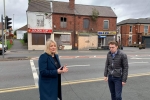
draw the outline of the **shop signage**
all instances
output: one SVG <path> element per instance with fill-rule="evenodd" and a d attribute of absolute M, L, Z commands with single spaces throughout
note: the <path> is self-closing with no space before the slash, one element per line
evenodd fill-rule
<path fill-rule="evenodd" d="M 52 33 L 52 29 L 28 29 L 28 33 Z"/>
<path fill-rule="evenodd" d="M 98 35 L 116 35 L 116 31 L 98 31 Z"/>
<path fill-rule="evenodd" d="M 102 35 L 104 36 L 100 35 L 97 37 L 102 38 L 106 38 L 106 36 Z"/>

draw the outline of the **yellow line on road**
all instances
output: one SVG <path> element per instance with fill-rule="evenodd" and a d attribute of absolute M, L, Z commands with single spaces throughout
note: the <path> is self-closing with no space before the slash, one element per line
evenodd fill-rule
<path fill-rule="evenodd" d="M 24 86 L 18 87 L 8 88 L 0 89 L 0 93 L 5 93 L 10 92 L 21 91 L 26 90 L 37 89 L 38 87 L 34 85 L 29 85 L 31 86 Z M 63 87 L 65 85 L 69 85 L 83 83 L 92 82 L 103 81 L 103 77 L 99 77 L 101 78 L 96 78 L 84 79 L 80 80 L 66 81 L 62 82 Z M 134 77 L 145 76 L 150 75 L 150 72 L 146 73 L 132 74 L 128 75 L 129 79 L 130 77 Z"/>

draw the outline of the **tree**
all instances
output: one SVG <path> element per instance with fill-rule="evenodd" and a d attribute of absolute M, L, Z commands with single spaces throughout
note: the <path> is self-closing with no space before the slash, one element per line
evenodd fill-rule
<path fill-rule="evenodd" d="M 16 29 L 14 32 L 14 35 L 16 35 Z"/>
<path fill-rule="evenodd" d="M 94 9 L 93 7 L 92 16 L 92 20 L 95 21 L 96 21 L 97 17 L 98 19 L 99 13 L 95 8 Z"/>
<path fill-rule="evenodd" d="M 23 36 L 24 43 L 27 43 L 28 41 L 28 33 L 26 33 L 28 32 L 24 33 L 24 38 Z"/>

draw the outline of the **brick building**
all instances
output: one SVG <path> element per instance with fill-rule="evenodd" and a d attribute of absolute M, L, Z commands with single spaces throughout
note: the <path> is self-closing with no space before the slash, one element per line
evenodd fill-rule
<path fill-rule="evenodd" d="M 53 31 L 50 33 L 41 33 L 41 35 L 39 37 L 40 39 L 42 34 L 44 35 L 49 34 L 51 39 L 52 38 L 57 42 L 58 46 L 62 45 L 66 48 L 64 49 L 78 49 L 80 43 L 81 45 L 83 41 L 79 41 L 78 39 L 81 33 L 82 34 L 86 34 L 90 35 L 91 34 L 95 34 L 97 37 L 97 41 L 93 41 L 99 43 L 91 43 L 94 44 L 98 44 L 94 46 L 98 47 L 107 46 L 107 43 L 111 40 L 115 40 L 116 30 L 116 23 L 117 17 L 111 8 L 111 7 L 102 6 L 84 5 L 79 4 L 75 4 L 75 0 L 67 0 L 70 2 L 50 1 L 51 2 L 44 0 L 42 1 L 40 0 L 35 1 L 31 1 L 28 8 L 27 13 L 30 12 L 34 13 L 36 12 L 35 16 L 39 15 L 43 15 L 44 16 L 43 19 L 44 20 L 48 20 L 46 18 L 48 15 L 49 19 L 49 24 L 51 24 L 50 26 L 45 24 L 44 21 L 42 22 L 44 23 L 42 27 L 35 27 L 38 25 L 34 25 L 34 27 L 30 27 L 29 23 L 28 26 L 28 28 L 41 29 L 50 29 Z M 92 16 L 94 11 L 95 11 L 99 14 L 98 15 L 95 21 L 94 19 L 93 21 Z M 46 39 L 47 38 L 43 36 L 43 46 Z M 33 38 L 29 37 L 30 41 L 28 42 L 34 41 Z M 30 33 L 29 34 L 31 34 L 28 36 L 32 36 L 34 34 Z M 36 35 L 40 34 L 36 32 L 37 33 Z M 28 19 L 30 19 L 28 15 Z M 34 20 L 34 19 L 30 20 L 30 21 Z M 29 44 L 32 45 L 32 43 Z M 36 21 L 36 16 L 35 18 Z"/>
<path fill-rule="evenodd" d="M 146 45 L 146 47 L 150 47 L 150 37 L 149 39 L 150 35 L 150 18 L 141 18 L 139 19 L 130 19 L 124 20 L 118 23 L 117 26 L 117 40 L 121 42 L 120 43 L 124 46 L 130 46 L 141 44 L 141 43 Z"/>

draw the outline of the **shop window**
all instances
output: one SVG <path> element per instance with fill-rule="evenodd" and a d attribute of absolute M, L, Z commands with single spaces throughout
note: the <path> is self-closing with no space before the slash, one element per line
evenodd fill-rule
<path fill-rule="evenodd" d="M 104 20 L 104 24 L 103 28 L 105 29 L 109 29 L 109 21 L 108 20 Z"/>
<path fill-rule="evenodd" d="M 32 36 L 32 45 L 45 45 L 45 34 L 41 33 L 33 33 Z"/>
<path fill-rule="evenodd" d="M 44 16 L 42 15 L 37 15 L 36 18 L 37 23 L 37 27 L 44 27 Z"/>
<path fill-rule="evenodd" d="M 70 44 L 71 40 L 71 35 L 69 34 L 63 34 L 62 36 L 61 34 L 61 39 L 62 45 L 70 45 L 71 43 Z"/>
<path fill-rule="evenodd" d="M 89 19 L 83 19 L 83 27 L 84 29 L 88 29 L 89 27 Z"/>
<path fill-rule="evenodd" d="M 60 24 L 61 28 L 66 28 L 67 26 L 67 18 L 65 17 L 61 17 L 60 20 Z"/>

